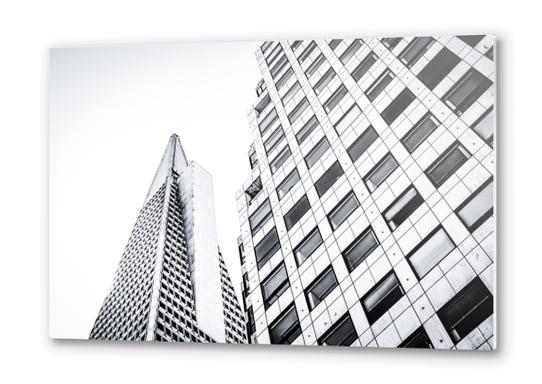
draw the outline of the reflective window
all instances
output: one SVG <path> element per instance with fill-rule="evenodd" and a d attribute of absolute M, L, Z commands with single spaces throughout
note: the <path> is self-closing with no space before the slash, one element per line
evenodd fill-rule
<path fill-rule="evenodd" d="M 385 38 L 380 41 L 390 50 L 393 50 L 399 43 L 401 40 L 401 38 Z"/>
<path fill-rule="evenodd" d="M 449 147 L 427 168 L 425 172 L 427 176 L 436 188 L 440 187 L 450 177 L 470 158 L 470 154 L 457 140 Z"/>
<path fill-rule="evenodd" d="M 356 196 L 352 190 L 332 209 L 328 215 L 328 219 L 333 230 L 339 227 L 356 209 L 360 204 Z"/>
<path fill-rule="evenodd" d="M 314 86 L 313 88 L 316 94 L 317 94 L 321 93 L 324 89 L 331 81 L 335 76 L 336 74 L 333 68 L 329 68 L 322 76 Z"/>
<path fill-rule="evenodd" d="M 287 273 L 286 268 L 284 262 L 283 262 L 273 271 L 264 280 L 261 285 L 262 291 L 262 295 L 264 302 L 264 306 L 266 309 L 274 303 L 280 296 L 289 286 L 289 282 Z"/>
<path fill-rule="evenodd" d="M 276 148 L 279 143 L 283 140 L 285 136 L 284 133 L 282 126 L 280 126 L 265 140 L 264 145 L 267 154 L 268 154 L 274 149 Z"/>
<path fill-rule="evenodd" d="M 399 54 L 398 58 L 409 68 L 413 66 L 434 43 L 434 39 L 431 37 L 416 37 L 411 41 L 403 51 Z"/>
<path fill-rule="evenodd" d="M 401 141 L 409 153 L 411 153 L 423 143 L 431 134 L 437 128 L 440 123 L 430 112 L 428 112 L 419 120 L 414 125 L 403 137 Z"/>
<path fill-rule="evenodd" d="M 491 107 L 472 125 L 472 129 L 487 143 L 493 147 L 494 118 L 493 113 L 493 107 Z"/>
<path fill-rule="evenodd" d="M 323 106 L 327 113 L 329 113 L 335 109 L 335 108 L 348 93 L 347 89 L 346 88 L 342 83 L 327 100 L 323 105 Z"/>
<path fill-rule="evenodd" d="M 405 88 L 384 110 L 381 115 L 388 125 L 392 124 L 397 118 L 415 99 L 415 95 L 407 88 Z"/>
<path fill-rule="evenodd" d="M 253 234 L 257 232 L 267 221 L 272 215 L 271 205 L 268 199 L 260 206 L 259 206 L 249 218 L 249 223 L 252 233 Z"/>
<path fill-rule="evenodd" d="M 355 39 L 350 45 L 343 53 L 340 57 L 340 61 L 344 64 L 346 64 L 362 46 L 362 40 L 358 39 Z"/>
<path fill-rule="evenodd" d="M 412 266 L 419 280 L 429 273 L 442 259 L 444 259 L 455 247 L 455 245 L 444 229 L 440 226 L 434 230 L 413 249 L 407 256 L 407 258 Z"/>
<path fill-rule="evenodd" d="M 343 133 L 361 114 L 361 110 L 357 104 L 353 104 L 335 124 L 334 126 L 336 130 L 339 135 Z"/>
<path fill-rule="evenodd" d="M 441 82 L 460 61 L 460 58 L 448 49 L 444 47 L 420 72 L 417 76 L 423 84 L 432 90 Z"/>
<path fill-rule="evenodd" d="M 309 108 L 309 103 L 306 97 L 304 97 L 289 114 L 288 117 L 290 124 L 294 124 L 295 122 L 307 108 L 308 106 Z"/>
<path fill-rule="evenodd" d="M 304 142 L 306 138 L 310 136 L 310 135 L 319 124 L 318 120 L 317 120 L 316 116 L 313 115 L 309 120 L 296 134 L 296 140 L 300 146 L 303 142 Z"/>
<path fill-rule="evenodd" d="M 292 100 L 297 93 L 301 88 L 299 82 L 295 82 L 291 87 L 285 94 L 282 98 L 282 102 L 284 106 L 285 105 L 291 100 Z"/>
<path fill-rule="evenodd" d="M 258 270 L 280 249 L 280 244 L 277 232 L 275 227 L 255 246 L 255 252 L 257 263 Z"/>
<path fill-rule="evenodd" d="M 316 47 L 316 43 L 313 41 L 311 41 L 311 42 L 300 55 L 298 59 L 299 63 L 302 64 L 310 55 Z"/>
<path fill-rule="evenodd" d="M 323 301 L 328 294 L 339 284 L 333 270 L 332 266 L 330 264 L 309 286 L 305 292 L 306 297 L 310 310 L 314 309 L 319 303 Z"/>
<path fill-rule="evenodd" d="M 295 307 L 293 303 L 284 312 L 280 314 L 276 320 L 269 326 L 270 340 L 271 344 L 291 344 L 301 333 L 301 329 Z"/>
<path fill-rule="evenodd" d="M 325 62 L 325 58 L 323 54 L 320 54 L 307 69 L 306 71 L 307 77 L 312 77 L 310 76 L 314 75 L 321 65 Z"/>
<path fill-rule="evenodd" d="M 291 155 L 290 147 L 287 144 L 279 153 L 270 163 L 270 168 L 273 175 L 284 163 Z"/>
<path fill-rule="evenodd" d="M 335 161 L 314 184 L 316 190 L 319 197 L 322 197 L 332 186 L 344 173 L 344 172 L 338 161 Z"/>
<path fill-rule="evenodd" d="M 379 94 L 386 88 L 395 76 L 391 70 L 388 68 L 383 71 L 383 72 L 369 87 L 366 91 L 366 95 L 370 101 L 374 101 Z"/>
<path fill-rule="evenodd" d="M 378 137 L 377 133 L 372 126 L 370 126 L 348 147 L 347 152 L 353 163 L 360 158 L 371 145 L 375 142 Z"/>
<path fill-rule="evenodd" d="M 492 84 L 490 80 L 472 67 L 458 82 L 454 84 L 450 90 L 442 97 L 443 101 L 459 115 L 466 111 Z"/>
<path fill-rule="evenodd" d="M 305 194 L 299 201 L 295 203 L 293 207 L 284 215 L 284 219 L 287 230 L 291 229 L 305 214 L 310 208 L 310 204 Z"/>
<path fill-rule="evenodd" d="M 434 347 L 432 343 L 423 326 L 421 326 L 416 330 L 401 343 L 397 348 L 418 348 L 433 349 Z"/>
<path fill-rule="evenodd" d="M 294 169 L 290 174 L 286 176 L 284 180 L 280 183 L 276 190 L 277 190 L 277 194 L 279 198 L 279 200 L 287 194 L 296 184 L 300 179 L 297 169 Z"/>
<path fill-rule="evenodd" d="M 378 186 L 384 182 L 389 175 L 398 168 L 398 164 L 394 157 L 388 152 L 369 172 L 364 178 L 367 187 L 371 192 L 375 190 Z"/>
<path fill-rule="evenodd" d="M 328 44 L 331 49 L 331 50 L 335 50 L 338 45 L 342 42 L 342 39 L 332 39 Z"/>
<path fill-rule="evenodd" d="M 373 51 L 371 51 L 360 63 L 354 70 L 351 75 L 357 83 L 368 71 L 377 60 L 377 56 L 375 55 Z"/>
<path fill-rule="evenodd" d="M 373 324 L 397 302 L 404 295 L 404 291 L 394 272 L 392 270 L 368 292 L 361 301 L 368 320 L 371 325 Z"/>
<path fill-rule="evenodd" d="M 490 217 L 493 215 L 493 180 L 489 179 L 479 188 L 464 202 L 457 208 L 455 212 L 470 232 L 474 231 Z"/>
<path fill-rule="evenodd" d="M 305 161 L 308 168 L 310 169 L 327 151 L 330 147 L 329 143 L 326 137 L 323 137 L 305 157 Z"/>
<path fill-rule="evenodd" d="M 343 258 L 347 267 L 348 271 L 351 272 L 358 266 L 377 248 L 379 244 L 373 231 L 371 227 L 369 227 L 361 233 L 342 253 Z"/>
<path fill-rule="evenodd" d="M 318 341 L 318 345 L 339 346 L 350 346 L 358 337 L 354 325 L 348 312 L 336 322 Z"/>
<path fill-rule="evenodd" d="M 409 217 L 424 201 L 423 199 L 416 189 L 411 185 L 382 213 L 391 230 L 393 231 Z"/>
<path fill-rule="evenodd" d="M 315 227 L 295 248 L 293 252 L 297 265 L 299 266 L 312 255 L 312 253 L 324 242 L 319 231 L 318 227 Z"/>

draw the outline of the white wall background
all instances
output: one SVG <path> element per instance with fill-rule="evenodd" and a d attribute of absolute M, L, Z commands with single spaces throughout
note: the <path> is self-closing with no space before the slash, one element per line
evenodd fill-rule
<path fill-rule="evenodd" d="M 431 382 L 448 383 L 482 381 L 536 380 L 539 375 L 540 272 L 542 268 L 539 243 L 541 210 L 539 200 L 542 184 L 539 177 L 541 132 L 538 116 L 541 84 L 537 66 L 541 61 L 539 11 L 526 3 L 456 0 L 438 4 L 433 1 L 397 1 L 393 7 L 387 2 L 306 1 L 296 2 L 278 0 L 271 2 L 242 1 L 184 3 L 171 1 L 138 2 L 97 0 L 83 4 L 55 0 L 47 2 L 24 1 L 0 6 L 0 43 L 2 55 L 0 63 L 0 170 L 3 180 L 0 196 L 0 289 L 2 300 L 0 326 L 3 331 L 0 376 L 3 382 L 18 382 L 93 383 L 97 381 L 140 382 L 205 378 L 222 383 L 228 377 L 240 382 L 312 381 L 317 382 Z M 53 46 L 124 43 L 328 37 L 441 33 L 495 33 L 499 39 L 499 231 L 499 349 L 496 353 L 476 354 L 427 353 L 407 351 L 284 348 L 189 345 L 118 345 L 82 342 L 56 342 L 48 339 L 48 144 L 47 115 L 48 49 Z"/>

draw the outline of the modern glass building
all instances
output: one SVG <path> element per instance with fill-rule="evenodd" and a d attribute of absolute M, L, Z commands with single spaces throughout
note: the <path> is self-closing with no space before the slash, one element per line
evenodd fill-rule
<path fill-rule="evenodd" d="M 112 340 L 246 343 L 245 320 L 217 243 L 213 193 L 213 184 L 211 175 L 194 162 L 188 162 L 177 135 L 172 135 L 132 232 L 117 270 L 111 289 L 107 295 L 90 334 L 90 339 Z"/>
<path fill-rule="evenodd" d="M 255 53 L 263 77 L 256 89 L 257 99 L 248 116 L 253 142 L 249 152 L 251 176 L 237 194 L 241 230 L 239 245 L 243 276 L 243 293 L 249 342 L 263 344 L 344 345 L 371 347 L 404 347 L 489 350 L 495 348 L 494 284 L 495 254 L 494 184 L 495 89 L 494 36 L 437 36 L 433 37 L 382 38 L 306 41 L 267 41 Z"/>

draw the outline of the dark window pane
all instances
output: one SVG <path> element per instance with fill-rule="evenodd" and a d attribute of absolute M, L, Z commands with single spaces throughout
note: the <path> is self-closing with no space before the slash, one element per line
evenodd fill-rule
<path fill-rule="evenodd" d="M 288 116 L 288 118 L 290 122 L 290 124 L 294 124 L 295 122 L 307 108 L 308 106 L 309 108 L 309 103 L 306 97 L 305 97 L 294 108 L 290 113 Z"/>
<path fill-rule="evenodd" d="M 407 88 L 405 88 L 385 109 L 382 113 L 382 116 L 388 125 L 392 124 L 403 111 L 414 101 L 415 95 Z"/>
<path fill-rule="evenodd" d="M 455 210 L 456 213 L 460 219 L 470 232 L 474 231 L 490 217 L 493 215 L 493 181 L 491 177 L 464 202 Z"/>
<path fill-rule="evenodd" d="M 492 84 L 491 81 L 475 69 L 471 68 L 443 97 L 443 100 L 454 110 L 456 114 L 461 114 L 467 110 Z"/>
<path fill-rule="evenodd" d="M 280 90 L 282 86 L 286 83 L 293 74 L 293 70 L 294 69 L 290 68 L 275 82 L 277 90 Z"/>
<path fill-rule="evenodd" d="M 335 76 L 336 74 L 333 68 L 329 68 L 322 76 L 314 86 L 314 91 L 318 94 L 328 85 Z"/>
<path fill-rule="evenodd" d="M 337 346 L 350 346 L 358 337 L 353 323 L 350 316 L 348 312 L 334 324 L 318 341 L 318 345 Z"/>
<path fill-rule="evenodd" d="M 358 200 L 356 196 L 352 190 L 332 209 L 328 215 L 328 219 L 333 230 L 339 227 L 354 211 L 360 205 Z"/>
<path fill-rule="evenodd" d="M 467 35 L 463 36 L 456 36 L 464 42 L 472 47 L 474 47 L 485 37 L 482 35 Z"/>
<path fill-rule="evenodd" d="M 288 63 L 288 60 L 286 56 L 284 54 L 279 61 L 270 69 L 270 73 L 273 79 L 275 79 L 282 70 L 284 68 L 285 68 Z"/>
<path fill-rule="evenodd" d="M 281 263 L 278 267 L 265 278 L 261 285 L 262 291 L 262 295 L 264 302 L 264 306 L 266 309 L 274 303 L 280 296 L 289 286 L 289 282 L 285 264 Z"/>
<path fill-rule="evenodd" d="M 329 143 L 326 137 L 323 137 L 305 157 L 305 161 L 308 168 L 310 169 L 327 151 L 330 147 Z"/>
<path fill-rule="evenodd" d="M 305 194 L 284 216 L 284 219 L 287 230 L 291 229 L 305 214 L 310 208 L 310 204 Z"/>
<path fill-rule="evenodd" d="M 343 174 L 344 172 L 338 161 L 334 162 L 316 182 L 315 185 L 316 190 L 319 197 L 322 197 Z"/>
<path fill-rule="evenodd" d="M 256 233 L 267 221 L 272 215 L 271 205 L 268 199 L 260 206 L 259 206 L 249 218 L 249 222 L 252 234 Z"/>
<path fill-rule="evenodd" d="M 470 153 L 457 141 L 456 141 L 428 167 L 425 173 L 436 188 L 440 187 L 450 177 L 469 159 Z"/>
<path fill-rule="evenodd" d="M 269 326 L 270 338 L 271 344 L 291 344 L 301 333 L 301 329 L 295 307 L 293 303 Z"/>
<path fill-rule="evenodd" d="M 323 301 L 328 294 L 332 292 L 334 288 L 339 284 L 333 270 L 331 265 L 323 271 L 309 286 L 306 290 L 305 294 L 310 310 L 314 309 L 319 303 Z"/>
<path fill-rule="evenodd" d="M 386 38 L 382 39 L 382 42 L 388 49 L 392 50 L 398 45 L 401 40 L 401 38 Z"/>
<path fill-rule="evenodd" d="M 434 347 L 432 343 L 423 326 L 421 326 L 416 330 L 401 343 L 398 347 L 401 348 L 418 348 L 433 349 Z"/>
<path fill-rule="evenodd" d="M 266 132 L 271 125 L 278 119 L 278 116 L 275 108 L 274 108 L 258 123 L 259 129 L 262 135 Z"/>
<path fill-rule="evenodd" d="M 291 49 L 294 51 L 299 47 L 302 42 L 301 40 L 298 40 L 294 41 L 291 45 Z"/>
<path fill-rule="evenodd" d="M 446 304 L 440 309 L 437 313 L 446 330 L 454 342 L 456 343 L 466 336 L 493 313 L 493 296 L 479 277 L 477 277 L 459 292 Z"/>
<path fill-rule="evenodd" d="M 280 244 L 277 232 L 275 227 L 255 246 L 255 252 L 257 263 L 258 270 L 280 249 Z"/>
<path fill-rule="evenodd" d="M 377 56 L 375 55 L 373 51 L 371 51 L 360 63 L 354 70 L 352 73 L 352 76 L 357 83 L 367 72 L 377 60 Z"/>
<path fill-rule="evenodd" d="M 443 47 L 440 52 L 423 68 L 417 76 L 429 89 L 433 90 L 449 73 L 460 61 L 460 58 L 448 49 Z"/>
<path fill-rule="evenodd" d="M 269 154 L 272 150 L 276 148 L 279 143 L 283 140 L 285 136 L 284 133 L 282 126 L 279 126 L 266 140 L 264 143 L 264 146 L 267 154 Z"/>
<path fill-rule="evenodd" d="M 293 252 L 297 265 L 299 266 L 312 255 L 312 253 L 324 242 L 319 231 L 318 227 L 315 227 L 295 248 Z"/>
<path fill-rule="evenodd" d="M 389 226 L 392 231 L 394 230 L 408 218 L 424 201 L 422 197 L 414 187 L 410 186 L 382 213 Z"/>
<path fill-rule="evenodd" d="M 395 76 L 391 70 L 387 69 L 368 87 L 366 94 L 369 100 L 374 101 L 379 94 L 386 88 Z"/>
<path fill-rule="evenodd" d="M 353 163 L 360 158 L 371 145 L 375 142 L 378 137 L 378 135 L 372 126 L 370 126 L 348 147 L 347 151 Z"/>
<path fill-rule="evenodd" d="M 365 183 L 370 191 L 374 191 L 379 185 L 383 183 L 386 179 L 398 166 L 398 164 L 394 157 L 389 153 L 384 156 L 384 158 L 377 163 L 369 172 L 364 178 Z"/>
<path fill-rule="evenodd" d="M 409 130 L 401 140 L 408 152 L 411 153 L 422 144 L 437 127 L 441 123 L 428 111 L 419 121 L 415 123 L 413 127 Z"/>
<path fill-rule="evenodd" d="M 297 93 L 301 88 L 299 82 L 295 82 L 291 87 L 284 95 L 282 98 L 282 101 L 283 105 L 286 105 L 290 100 L 294 98 Z"/>
<path fill-rule="evenodd" d="M 354 55 L 357 51 L 362 45 L 362 41 L 358 39 L 355 39 L 345 51 L 341 54 L 340 59 L 343 64 L 346 64 Z"/>
<path fill-rule="evenodd" d="M 306 138 L 310 136 L 310 135 L 318 125 L 319 123 L 316 117 L 316 116 L 313 115 L 305 125 L 300 129 L 298 133 L 296 133 L 296 140 L 300 146 L 303 142 L 304 142 Z"/>
<path fill-rule="evenodd" d="M 431 37 L 416 37 L 411 41 L 403 51 L 399 54 L 398 58 L 409 68 L 413 66 L 423 55 L 431 46 L 434 42 L 434 39 Z"/>
<path fill-rule="evenodd" d="M 273 175 L 291 155 L 290 147 L 287 144 L 279 153 L 270 163 L 270 167 Z"/>
<path fill-rule="evenodd" d="M 340 85 L 328 99 L 323 105 L 324 109 L 329 113 L 335 109 L 335 108 L 342 100 L 348 93 L 347 89 L 344 85 Z"/>
<path fill-rule="evenodd" d="M 258 176 L 245 191 L 249 198 L 249 203 L 262 189 L 262 185 L 260 176 Z"/>
<path fill-rule="evenodd" d="M 338 134 L 342 134 L 362 113 L 361 109 L 359 108 L 357 104 L 353 104 L 344 114 L 334 125 L 335 129 Z"/>
<path fill-rule="evenodd" d="M 342 254 L 344 260 L 346 265 L 349 272 L 351 272 L 365 260 L 378 246 L 378 242 L 371 227 L 369 227 L 361 233 L 345 250 Z"/>
<path fill-rule="evenodd" d="M 302 63 L 306 60 L 316 47 L 316 43 L 313 41 L 312 41 L 299 56 L 298 60 L 300 64 Z"/>
<path fill-rule="evenodd" d="M 404 291 L 395 274 L 392 270 L 368 292 L 361 301 L 369 322 L 372 325 L 398 301 L 399 301 L 404 294 Z"/>
<path fill-rule="evenodd" d="M 325 58 L 323 54 L 320 54 L 314 61 L 307 69 L 306 73 L 307 75 L 307 77 L 311 77 L 325 61 Z"/>
<path fill-rule="evenodd" d="M 294 169 L 290 174 L 285 177 L 285 179 L 281 182 L 277 188 L 277 194 L 279 198 L 279 200 L 287 194 L 296 184 L 300 179 L 297 169 Z"/>
<path fill-rule="evenodd" d="M 329 42 L 329 47 L 333 50 L 335 50 L 338 45 L 342 42 L 342 39 L 334 39 Z"/>

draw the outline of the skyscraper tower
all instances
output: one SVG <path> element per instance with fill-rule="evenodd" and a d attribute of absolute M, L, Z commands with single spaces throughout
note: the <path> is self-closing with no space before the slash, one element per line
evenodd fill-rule
<path fill-rule="evenodd" d="M 248 115 L 253 141 L 249 154 L 251 175 L 237 195 L 241 231 L 239 246 L 243 276 L 243 299 L 246 311 L 249 342 L 257 343 L 458 349 L 491 349 L 495 347 L 493 306 L 495 230 L 493 211 L 495 157 L 494 152 L 494 38 L 490 36 L 439 36 L 435 37 L 377 38 L 318 41 L 268 41 L 255 52 L 263 78 L 256 88 L 258 99 Z"/>
<path fill-rule="evenodd" d="M 106 297 L 90 334 L 90 339 L 242 343 L 246 342 L 245 320 L 217 243 L 212 176 L 195 162 L 188 162 L 177 135 L 172 135 L 147 195 L 115 275 L 112 287 Z"/>

